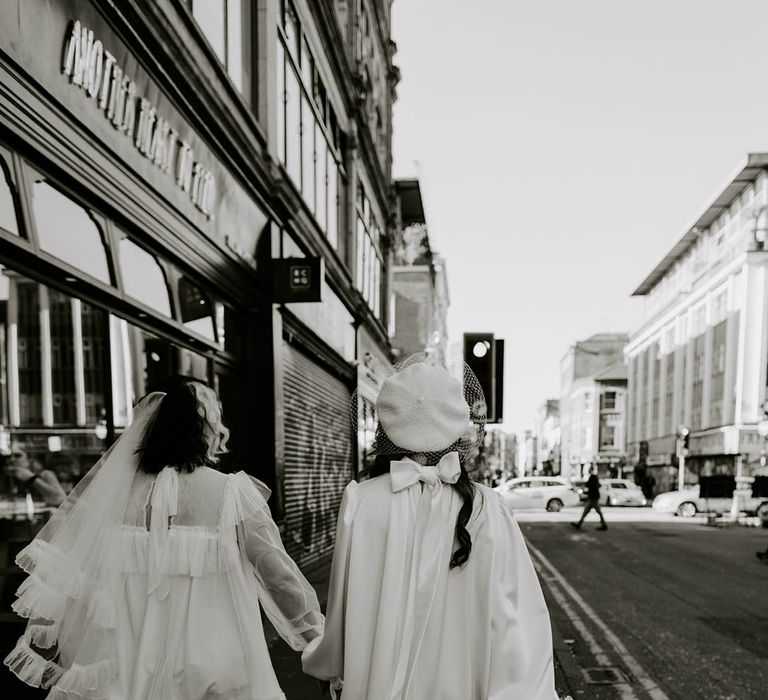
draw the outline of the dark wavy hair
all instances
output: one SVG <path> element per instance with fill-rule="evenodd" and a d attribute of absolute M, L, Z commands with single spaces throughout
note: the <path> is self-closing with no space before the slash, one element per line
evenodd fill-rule
<path fill-rule="evenodd" d="M 461 472 L 457 482 L 451 486 L 459 493 L 462 500 L 462 504 L 458 514 L 455 529 L 455 539 L 458 544 L 457 548 L 453 553 L 449 565 L 450 569 L 460 567 L 468 561 L 472 548 L 472 539 L 467 527 L 473 511 L 476 489 L 465 468 L 463 459 L 460 463 Z M 377 455 L 371 470 L 371 477 L 380 476 L 390 472 L 390 462 L 412 456 L 406 452 L 399 455 Z"/>
<path fill-rule="evenodd" d="M 226 442 L 230 431 L 221 423 L 221 413 L 218 400 L 214 391 L 195 378 L 183 376 L 174 376 L 158 384 L 152 390 L 165 392 L 154 422 L 139 450 L 139 468 L 146 473 L 157 474 L 166 466 L 172 466 L 183 472 L 192 472 L 199 466 L 214 466 L 218 461 L 217 454 L 226 452 Z"/>

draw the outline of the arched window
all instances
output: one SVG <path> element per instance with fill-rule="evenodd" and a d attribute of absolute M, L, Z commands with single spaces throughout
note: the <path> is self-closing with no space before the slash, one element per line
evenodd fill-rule
<path fill-rule="evenodd" d="M 7 232 L 18 236 L 19 232 L 16 211 L 14 191 L 12 184 L 10 165 L 10 160 L 4 152 L 0 150 L 0 228 Z"/>
<path fill-rule="evenodd" d="M 118 242 L 119 263 L 125 292 L 138 301 L 168 317 L 172 316 L 167 280 L 164 272 L 154 255 L 145 250 L 132 241 L 124 232 L 117 230 Z"/>
<path fill-rule="evenodd" d="M 182 323 L 191 330 L 210 340 L 216 341 L 213 311 L 213 306 L 210 298 L 205 292 L 187 277 L 182 276 L 179 280 L 178 290 Z"/>
<path fill-rule="evenodd" d="M 102 231 L 86 209 L 49 184 L 43 176 L 35 176 L 33 188 L 33 211 L 39 243 L 42 249 L 106 284 L 111 283 L 106 251 Z"/>

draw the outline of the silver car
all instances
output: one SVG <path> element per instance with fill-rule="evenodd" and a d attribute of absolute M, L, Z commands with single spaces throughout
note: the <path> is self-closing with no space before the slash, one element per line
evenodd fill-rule
<path fill-rule="evenodd" d="M 645 506 L 648 502 L 640 487 L 630 480 L 609 478 L 600 480 L 600 489 L 601 503 L 612 506 Z"/>
<path fill-rule="evenodd" d="M 556 512 L 566 507 L 579 505 L 579 496 L 574 487 L 564 478 L 558 477 L 531 476 L 520 478 L 511 479 L 494 488 L 506 500 L 513 509 L 529 509 L 544 508 L 548 511 Z"/>
<path fill-rule="evenodd" d="M 699 486 L 695 485 L 680 491 L 672 491 L 660 494 L 653 500 L 653 509 L 658 512 L 673 513 L 681 517 L 692 517 L 699 513 L 709 513 L 722 514 L 731 511 L 733 503 L 733 498 L 704 498 L 700 496 Z M 740 487 L 735 493 L 739 500 L 738 509 L 752 515 L 757 515 L 762 518 L 768 518 L 768 498 L 762 497 L 752 497 L 751 492 L 752 477 L 746 477 L 741 480 Z"/>

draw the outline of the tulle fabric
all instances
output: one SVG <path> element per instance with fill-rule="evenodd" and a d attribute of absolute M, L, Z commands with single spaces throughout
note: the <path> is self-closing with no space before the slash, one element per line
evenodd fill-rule
<path fill-rule="evenodd" d="M 30 619 L 24 634 L 4 663 L 26 683 L 50 689 L 50 700 L 209 700 L 279 700 L 284 698 L 273 671 L 262 628 L 259 600 L 281 636 L 297 651 L 322 632 L 323 621 L 316 595 L 285 551 L 267 505 L 268 489 L 242 472 L 227 476 L 206 468 L 197 469 L 207 482 L 167 467 L 155 478 L 137 472 L 137 450 L 156 413 L 162 394 L 150 395 L 136 409 L 133 425 L 78 485 L 33 542 L 20 552 L 16 561 L 29 575 L 17 592 L 14 611 Z M 186 514 L 185 525 L 174 524 L 180 509 L 215 498 L 204 510 L 206 517 Z"/>
<path fill-rule="evenodd" d="M 121 551 L 114 546 L 116 533 L 122 520 L 137 464 L 137 452 L 147 431 L 151 427 L 164 394 L 152 393 L 136 406 L 133 423 L 77 485 L 32 542 L 19 553 L 16 562 L 29 576 L 18 589 L 13 611 L 29 620 L 25 633 L 5 660 L 6 665 L 24 681 L 33 685 L 52 688 L 49 698 L 60 700 L 67 697 L 94 698 L 117 677 L 117 659 L 115 597 Z"/>

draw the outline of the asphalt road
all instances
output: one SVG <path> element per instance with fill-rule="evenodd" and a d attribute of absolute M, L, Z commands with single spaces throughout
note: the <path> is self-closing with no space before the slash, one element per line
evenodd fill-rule
<path fill-rule="evenodd" d="M 753 553 L 768 546 L 768 530 L 743 526 L 711 527 L 702 519 L 688 521 L 654 514 L 648 509 L 604 508 L 609 531 L 598 531 L 594 513 L 579 532 L 567 524 L 578 516 L 578 511 L 553 514 L 520 512 L 518 519 L 526 536 L 549 603 L 554 626 L 556 658 L 558 662 L 558 691 L 580 698 L 601 700 L 611 698 L 669 700 L 765 700 L 768 696 L 768 566 L 758 561 Z"/>

